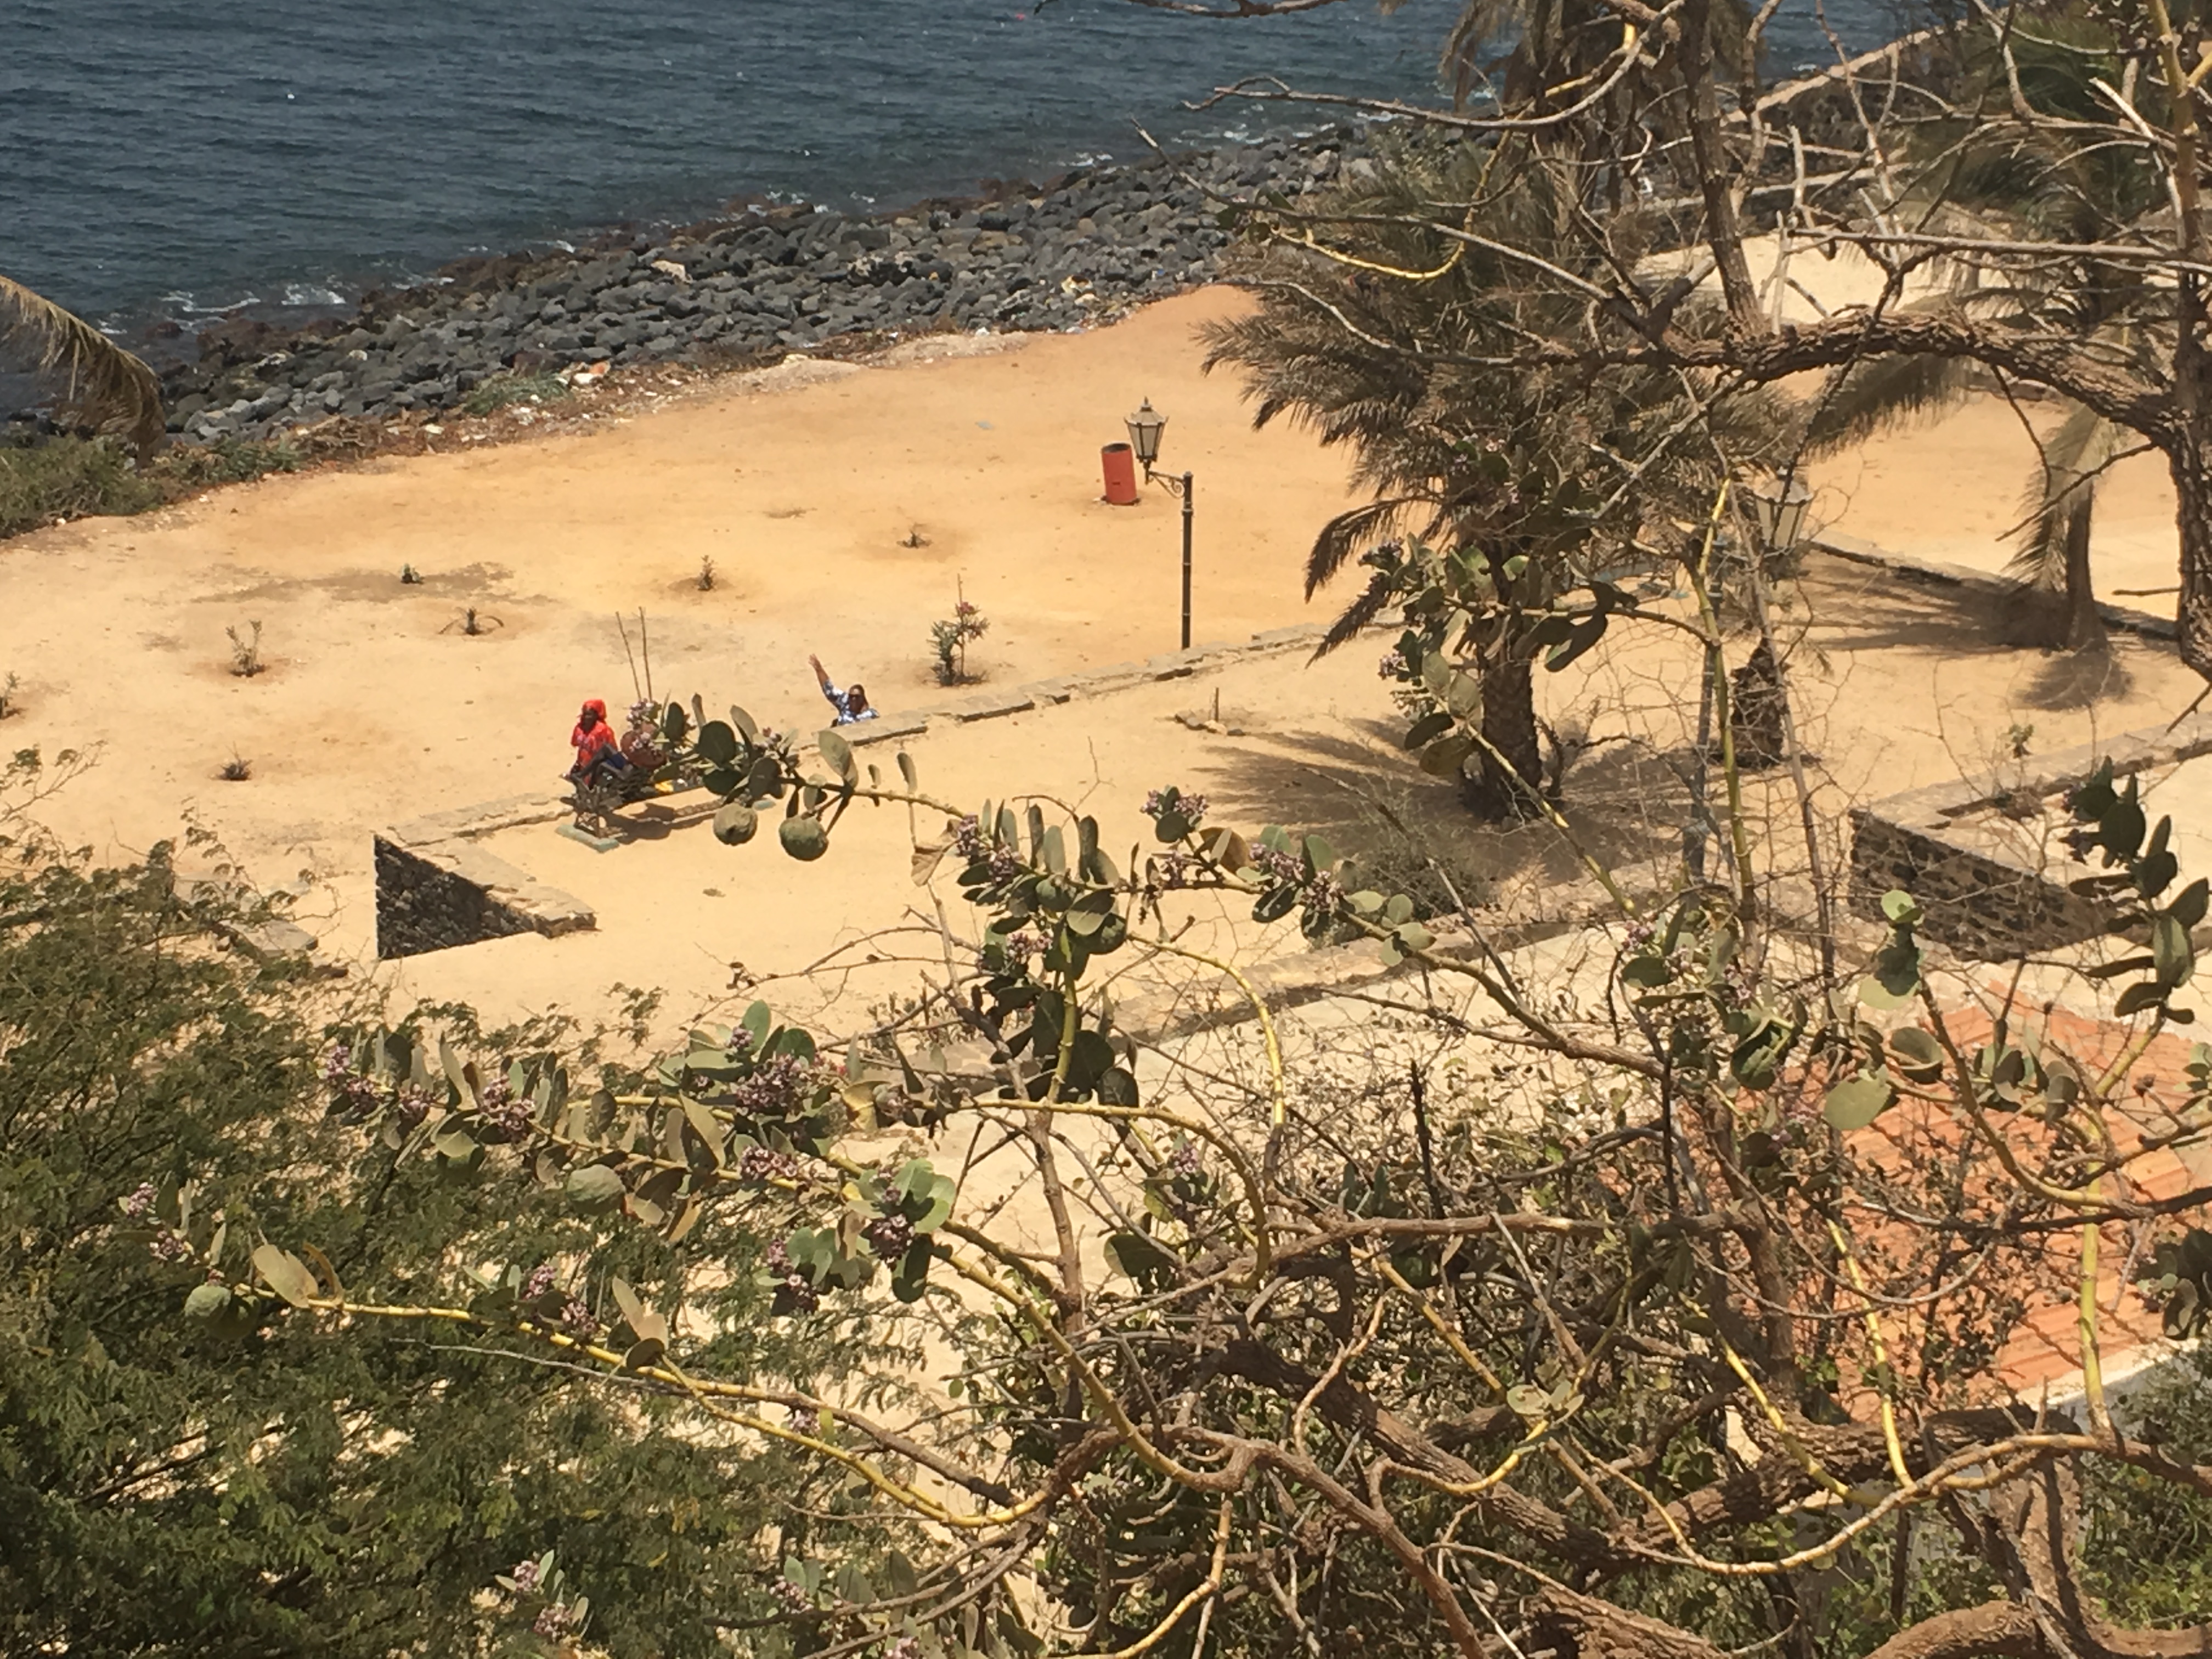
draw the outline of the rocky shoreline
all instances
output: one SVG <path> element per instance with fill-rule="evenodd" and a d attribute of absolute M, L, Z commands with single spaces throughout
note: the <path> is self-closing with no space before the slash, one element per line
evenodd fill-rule
<path fill-rule="evenodd" d="M 1360 145 L 1360 134 L 1349 126 L 1236 149 L 1078 171 L 1037 188 L 1015 182 L 975 199 L 930 201 L 868 219 L 799 205 L 752 204 L 730 217 L 649 236 L 616 233 L 574 252 L 473 258 L 447 267 L 431 284 L 365 297 L 356 315 L 289 331 L 253 321 L 219 325 L 201 333 L 199 359 L 163 374 L 171 433 L 195 443 L 274 439 L 322 423 L 428 419 L 466 404 L 487 381 L 598 364 L 752 367 L 852 338 L 931 331 L 1069 331 L 1215 277 L 1229 240 L 1221 200 L 1267 191 L 1294 195 L 1332 181 Z"/>

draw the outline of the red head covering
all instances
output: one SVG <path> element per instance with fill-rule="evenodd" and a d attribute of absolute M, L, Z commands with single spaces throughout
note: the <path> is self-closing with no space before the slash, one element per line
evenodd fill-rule
<path fill-rule="evenodd" d="M 572 733 L 571 746 L 577 750 L 577 767 L 588 767 L 599 758 L 602 752 L 617 749 L 617 740 L 607 722 L 606 707 L 603 699 L 593 698 L 584 702 L 580 712 L 579 722 Z"/>

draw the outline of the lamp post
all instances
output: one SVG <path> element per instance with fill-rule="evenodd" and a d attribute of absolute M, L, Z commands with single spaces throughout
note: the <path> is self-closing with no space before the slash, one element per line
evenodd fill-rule
<path fill-rule="evenodd" d="M 1802 477 L 1793 471 L 1784 478 L 1777 478 L 1749 491 L 1765 553 L 1769 560 L 1785 558 L 1802 543 L 1812 492 Z"/>
<path fill-rule="evenodd" d="M 1146 482 L 1158 483 L 1182 502 L 1182 599 L 1181 646 L 1187 650 L 1191 646 L 1194 486 L 1194 475 L 1187 470 L 1178 477 L 1155 473 L 1154 464 L 1158 458 L 1166 417 L 1154 410 L 1146 397 L 1139 410 L 1127 417 L 1126 422 L 1136 459 L 1143 467 Z"/>

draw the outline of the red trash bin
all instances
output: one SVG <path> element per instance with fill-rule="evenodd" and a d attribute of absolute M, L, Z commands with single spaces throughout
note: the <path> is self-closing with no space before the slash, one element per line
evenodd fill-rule
<path fill-rule="evenodd" d="M 1102 465 L 1106 501 L 1116 505 L 1134 505 L 1140 500 L 1133 450 L 1127 441 L 1106 444 L 1102 449 Z"/>

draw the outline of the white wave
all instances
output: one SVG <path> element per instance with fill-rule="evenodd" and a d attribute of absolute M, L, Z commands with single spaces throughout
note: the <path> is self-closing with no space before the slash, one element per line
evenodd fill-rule
<path fill-rule="evenodd" d="M 303 283 L 287 283 L 283 292 L 283 303 L 289 307 L 341 306 L 345 303 L 344 296 L 330 286 Z"/>
<path fill-rule="evenodd" d="M 249 306 L 261 303 L 259 296 L 250 293 L 240 298 L 217 305 L 203 305 L 195 293 L 179 290 L 167 293 L 161 296 L 161 303 L 174 306 L 190 317 L 219 317 Z"/>

